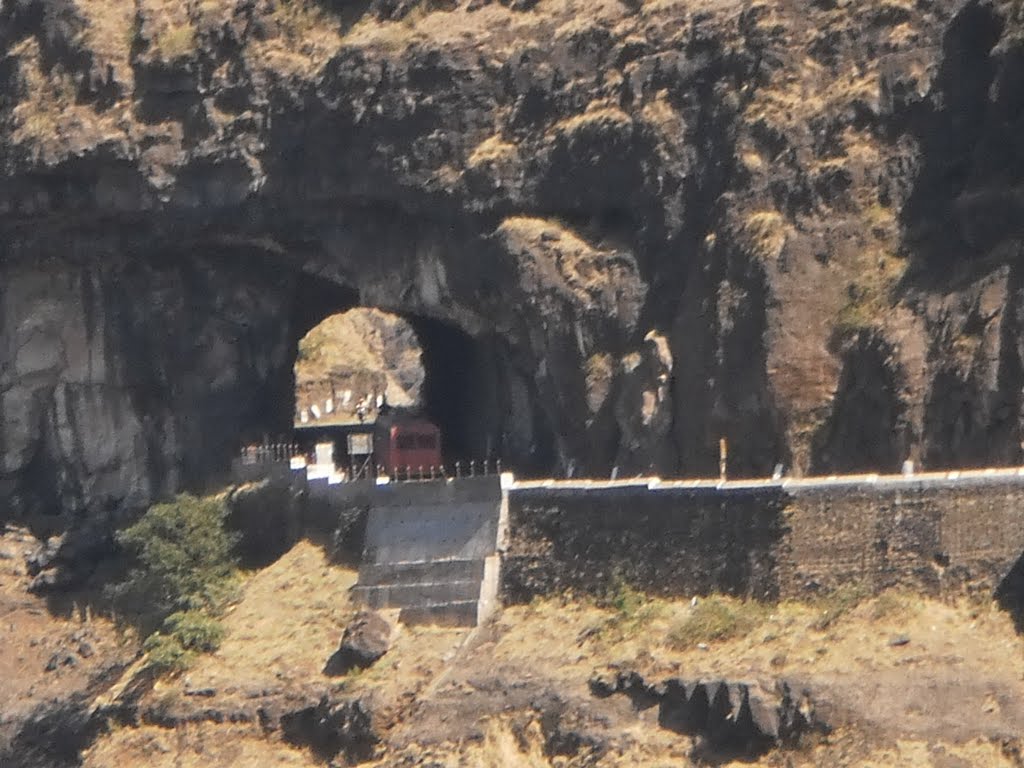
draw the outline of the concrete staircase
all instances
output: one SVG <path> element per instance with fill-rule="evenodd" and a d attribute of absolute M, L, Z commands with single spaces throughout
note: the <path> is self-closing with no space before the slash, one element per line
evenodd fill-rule
<path fill-rule="evenodd" d="M 350 591 L 354 600 L 374 610 L 399 609 L 399 621 L 408 624 L 433 624 L 449 626 L 477 626 L 495 607 L 497 595 L 499 562 L 497 544 L 504 508 L 500 478 L 491 477 L 380 486 L 374 492 L 369 512 L 363 556 L 357 583 Z"/>
<path fill-rule="evenodd" d="M 399 621 L 408 624 L 435 624 L 449 626 L 474 626 L 484 619 L 489 611 L 489 571 L 494 569 L 496 582 L 496 556 L 480 559 L 458 559 L 381 564 L 364 564 L 360 569 L 358 583 L 352 590 L 352 597 L 370 609 L 400 609 Z"/>

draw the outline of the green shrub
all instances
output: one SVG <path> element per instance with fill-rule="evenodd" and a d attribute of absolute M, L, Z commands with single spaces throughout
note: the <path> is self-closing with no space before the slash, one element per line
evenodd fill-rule
<path fill-rule="evenodd" d="M 176 638 L 185 650 L 201 652 L 213 652 L 219 648 L 224 636 L 224 630 L 222 626 L 216 619 L 197 611 L 176 612 L 165 619 L 163 631 L 170 636 Z"/>
<path fill-rule="evenodd" d="M 135 559 L 136 563 L 125 581 L 110 588 L 112 598 L 121 603 L 125 615 L 133 616 L 144 633 L 159 626 L 142 644 L 150 666 L 162 672 L 180 671 L 188 667 L 195 654 L 216 651 L 224 636 L 224 629 L 216 619 L 234 593 L 237 581 L 237 563 L 233 550 L 237 538 L 224 527 L 228 509 L 219 497 L 199 498 L 184 494 L 167 503 L 154 505 L 133 525 L 119 532 L 118 541 Z"/>
<path fill-rule="evenodd" d="M 603 593 L 595 601 L 595 606 L 610 612 L 584 629 L 577 637 L 577 643 L 592 639 L 610 642 L 618 642 L 645 631 L 650 624 L 664 615 L 666 611 L 666 604 L 639 591 L 629 584 L 620 570 L 615 569 Z"/>
<path fill-rule="evenodd" d="M 119 532 L 117 541 L 136 557 L 138 566 L 130 572 L 127 580 L 113 588 L 116 597 L 136 602 L 159 621 L 175 612 L 200 610 L 215 613 L 222 609 L 234 592 L 237 564 L 233 550 L 237 537 L 225 529 L 227 508 L 221 499 L 214 497 L 199 498 L 183 493 L 170 502 L 154 505 L 133 525 Z"/>
<path fill-rule="evenodd" d="M 619 620 L 630 620 L 636 617 L 647 601 L 645 596 L 625 581 L 621 574 L 616 574 L 613 580 L 612 585 L 606 598 L 607 604 L 617 613 Z"/>
<path fill-rule="evenodd" d="M 724 641 L 745 636 L 758 627 L 765 619 L 765 607 L 755 602 L 744 602 L 716 596 L 712 596 L 699 601 L 687 616 L 670 629 L 668 635 L 668 644 L 674 648 L 681 650 L 693 647 L 702 642 Z"/>
<path fill-rule="evenodd" d="M 159 672 L 179 672 L 188 668 L 195 656 L 194 652 L 185 649 L 177 638 L 157 632 L 149 636 L 143 644 L 143 650 L 147 656 L 146 662 L 147 666 Z"/>

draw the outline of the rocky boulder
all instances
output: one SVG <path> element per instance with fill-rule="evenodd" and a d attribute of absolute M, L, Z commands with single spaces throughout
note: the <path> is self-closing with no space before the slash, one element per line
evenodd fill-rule
<path fill-rule="evenodd" d="M 324 672 L 329 675 L 343 675 L 354 669 L 363 669 L 369 667 L 383 656 L 390 648 L 394 632 L 394 626 L 378 612 L 360 612 L 345 629 L 338 649 L 327 662 Z"/>
<path fill-rule="evenodd" d="M 309 747 L 322 758 L 329 759 L 343 752 L 351 764 L 369 759 L 379 739 L 374 730 L 372 715 L 360 701 L 333 702 L 325 695 L 318 704 L 283 714 L 280 719 L 280 727 L 283 737 L 290 743 Z"/>

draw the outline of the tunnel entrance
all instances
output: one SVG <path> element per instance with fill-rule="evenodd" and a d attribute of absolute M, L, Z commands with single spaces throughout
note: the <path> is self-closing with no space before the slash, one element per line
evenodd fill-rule
<path fill-rule="evenodd" d="M 422 391 L 422 409 L 427 418 L 441 428 L 443 452 L 446 462 L 473 460 L 493 461 L 501 457 L 495 434 L 497 372 L 485 340 L 478 341 L 456 328 L 441 322 L 422 317 L 413 319 L 412 324 L 423 346 L 423 360 L 426 374 Z"/>
<path fill-rule="evenodd" d="M 511 468 L 517 447 L 510 423 L 520 423 L 518 431 L 532 430 L 533 417 L 521 417 L 529 398 L 511 396 L 516 388 L 509 385 L 510 367 L 494 336 L 474 337 L 443 321 L 416 315 L 405 316 L 371 308 L 357 307 L 328 315 L 314 325 L 297 341 L 294 366 L 294 427 L 304 450 L 308 453 L 314 440 L 327 439 L 344 444 L 346 432 L 369 429 L 380 417 L 393 418 L 395 414 L 427 420 L 441 429 L 441 458 L 450 469 L 459 461 L 466 468 L 469 462 L 489 461 L 491 468 L 501 459 Z M 348 466 L 350 459 L 336 452 L 340 465 Z"/>
<path fill-rule="evenodd" d="M 502 462 L 503 467 L 525 477 L 549 476 L 558 459 L 552 420 L 535 380 L 536 359 L 522 353 L 509 338 L 492 330 L 470 334 L 450 321 L 422 314 L 361 306 L 361 295 L 348 285 L 316 275 L 292 273 L 272 289 L 244 294 L 263 314 L 246 307 L 236 313 L 247 324 L 240 354 L 247 378 L 229 382 L 222 399 L 208 408 L 220 418 L 223 452 L 200 451 L 197 464 L 211 484 L 217 481 L 243 449 L 243 461 L 253 460 L 249 451 L 270 445 L 301 447 L 308 460 L 318 439 L 313 433 L 314 421 L 326 417 L 373 428 L 379 396 L 394 410 L 428 421 L 441 429 L 440 454 L 449 470 L 458 462 Z M 359 424 L 356 409 L 360 402 L 365 403 L 365 425 Z M 343 446 L 348 442 L 343 430 L 334 442 Z M 208 470 L 216 462 L 216 476 Z M 342 457 L 338 467 L 350 464 Z"/>

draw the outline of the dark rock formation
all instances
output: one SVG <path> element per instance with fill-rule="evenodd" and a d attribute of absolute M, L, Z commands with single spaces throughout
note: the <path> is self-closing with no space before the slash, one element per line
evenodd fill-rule
<path fill-rule="evenodd" d="M 291 487 L 288 482 L 275 479 L 268 479 L 257 483 L 246 484 L 232 490 L 227 499 L 229 512 L 227 520 L 228 526 L 239 533 L 240 538 L 236 546 L 242 566 L 250 568 L 265 566 L 284 554 L 298 539 L 302 531 L 303 513 L 303 490 Z"/>
<path fill-rule="evenodd" d="M 96 699 L 117 682 L 125 669 L 125 665 L 112 665 L 93 678 L 87 687 L 64 698 L 40 704 L 23 722 L 18 723 L 18 729 L 8 745 L 0 745 L 0 764 L 14 768 L 72 768 L 81 764 L 80 753 L 114 723 L 128 721 L 137 705 L 139 696 L 152 686 L 152 677 L 144 674 L 127 686 L 114 705 L 105 708 L 96 706 Z M 64 655 L 57 663 L 65 663 L 71 655 Z"/>
<path fill-rule="evenodd" d="M 370 758 L 379 739 L 373 728 L 372 714 L 358 701 L 332 702 L 325 696 L 315 705 L 284 714 L 280 719 L 280 729 L 285 739 L 294 744 L 308 747 L 324 759 L 329 759 L 343 752 L 348 759 L 355 762 L 364 761 Z"/>
<path fill-rule="evenodd" d="M 345 629 L 337 651 L 332 655 L 325 666 L 324 673 L 328 675 L 343 675 L 354 669 L 363 669 L 370 666 L 380 659 L 390 648 L 394 628 L 380 613 L 365 611 L 356 615 Z"/>
<path fill-rule="evenodd" d="M 639 710 L 658 706 L 658 722 L 663 727 L 679 733 L 699 737 L 694 749 L 696 759 L 753 758 L 777 746 L 795 746 L 802 735 L 828 727 L 815 718 L 814 708 L 808 692 L 798 694 L 784 681 L 777 681 L 773 688 L 766 689 L 762 685 L 721 681 L 691 681 L 675 678 L 649 685 L 636 671 L 621 671 L 610 675 L 597 675 L 590 679 L 590 689 L 595 696 L 606 697 L 617 693 L 627 695 Z"/>
<path fill-rule="evenodd" d="M 0 492 L 8 502 L 0 514 L 30 518 L 45 532 L 219 481 L 239 441 L 288 432 L 293 412 L 292 364 L 298 339 L 324 316 L 354 305 L 379 307 L 411 318 L 425 350 L 427 405 L 463 456 L 501 456 L 519 472 L 714 474 L 719 437 L 729 438 L 732 474 L 768 474 L 778 461 L 794 469 L 896 468 L 908 456 L 932 467 L 1019 461 L 1024 415 L 1021 332 L 1019 106 L 1024 58 L 1017 5 L 999 0 L 927 0 L 906 8 L 876 3 L 716 4 L 708 10 L 661 4 L 606 4 L 585 15 L 562 3 L 447 1 L 131 4 L 15 0 L 0 8 Z"/>
<path fill-rule="evenodd" d="M 101 515 L 78 522 L 72 531 L 46 539 L 26 559 L 26 571 L 32 579 L 28 586 L 29 590 L 39 595 L 82 584 L 91 574 L 97 562 L 114 554 L 118 551 L 113 534 L 115 516 Z"/>

